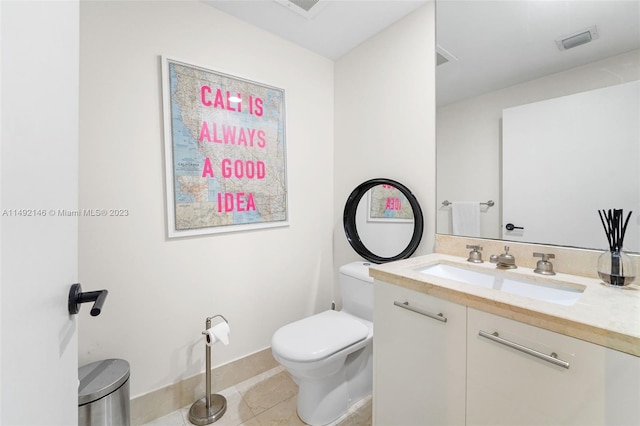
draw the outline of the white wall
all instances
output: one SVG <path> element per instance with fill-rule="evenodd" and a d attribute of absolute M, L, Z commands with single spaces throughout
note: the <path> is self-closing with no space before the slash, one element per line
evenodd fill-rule
<path fill-rule="evenodd" d="M 486 213 L 481 213 L 481 226 L 482 236 L 488 238 L 501 238 L 500 210 L 501 136 L 502 109 L 577 93 L 640 79 L 640 51 L 634 51 L 590 64 L 438 108 L 437 113 L 437 129 L 438 139 L 437 158 L 438 166 L 437 179 L 438 185 L 437 204 L 438 208 L 437 233 L 451 234 L 451 208 L 442 208 L 441 203 L 446 199 L 453 201 L 474 200 L 484 202 L 492 198 L 497 206 L 486 209 Z"/>
<path fill-rule="evenodd" d="M 274 330 L 284 324 L 329 307 L 333 294 L 333 269 L 332 246 L 333 224 L 334 126 L 333 62 L 195 1 L 168 2 L 164 1 L 112 2 L 81 3 L 81 99 L 80 201 L 83 208 L 116 208 L 129 210 L 129 217 L 81 218 L 79 248 L 80 278 L 86 290 L 107 288 L 110 292 L 101 316 L 90 319 L 87 309 L 80 313 L 79 364 L 108 357 L 126 358 L 131 364 L 131 395 L 135 397 L 204 371 L 204 346 L 200 336 L 206 316 L 221 313 L 230 321 L 231 333 L 229 346 L 217 346 L 212 353 L 213 367 L 268 347 Z M 284 89 L 286 94 L 287 153 L 290 227 L 168 240 L 166 234 L 160 64 L 160 54 Z"/>
<path fill-rule="evenodd" d="M 414 193 L 422 207 L 425 221 L 425 231 L 416 255 L 429 253 L 434 249 L 435 221 L 435 19 L 434 3 L 429 3 L 364 43 L 337 61 L 335 73 L 335 101 L 334 256 L 336 266 L 355 260 L 362 260 L 349 245 L 343 232 L 342 217 L 345 202 L 353 189 L 361 183 L 372 178 L 385 177 L 401 182 Z"/>

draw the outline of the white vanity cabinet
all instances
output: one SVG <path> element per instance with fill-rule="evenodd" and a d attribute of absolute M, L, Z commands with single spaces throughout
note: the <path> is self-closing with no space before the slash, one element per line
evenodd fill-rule
<path fill-rule="evenodd" d="M 473 309 L 468 307 L 467 344 L 467 398 L 466 425 L 490 424 L 495 425 L 640 425 L 640 358 L 577 339 Z"/>
<path fill-rule="evenodd" d="M 374 364 L 373 421 L 376 426 L 459 425 L 640 425 L 640 357 L 450 302 L 422 293 L 376 280 L 374 284 Z"/>
<path fill-rule="evenodd" d="M 421 293 L 385 283 L 376 281 L 374 285 L 375 298 L 374 309 L 374 424 L 379 425 L 409 426 L 416 425 L 460 425 L 465 423 L 466 307 L 446 301 Z"/>

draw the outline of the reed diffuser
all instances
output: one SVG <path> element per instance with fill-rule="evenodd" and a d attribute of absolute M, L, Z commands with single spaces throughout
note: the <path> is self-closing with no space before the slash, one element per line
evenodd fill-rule
<path fill-rule="evenodd" d="M 598 260 L 598 275 L 605 283 L 614 286 L 625 286 L 631 284 L 635 279 L 635 269 L 631 258 L 622 251 L 626 231 L 632 212 L 630 211 L 624 220 L 623 209 L 610 209 L 606 211 L 602 209 L 598 211 L 607 239 L 609 247 L 609 251 L 602 254 Z"/>

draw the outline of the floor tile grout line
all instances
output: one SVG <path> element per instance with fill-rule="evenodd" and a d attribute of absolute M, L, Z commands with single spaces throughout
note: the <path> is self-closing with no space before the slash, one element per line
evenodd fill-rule
<path fill-rule="evenodd" d="M 251 420 L 256 419 L 256 421 L 260 424 L 260 423 L 256 418 L 256 416 L 255 414 L 245 399 L 245 397 L 244 393 L 243 393 L 238 390 L 239 395 L 240 393 L 241 401 L 245 403 L 249 409 L 251 413 L 252 417 L 248 418 L 249 419 L 243 420 L 241 419 L 242 422 L 239 426 Z"/>

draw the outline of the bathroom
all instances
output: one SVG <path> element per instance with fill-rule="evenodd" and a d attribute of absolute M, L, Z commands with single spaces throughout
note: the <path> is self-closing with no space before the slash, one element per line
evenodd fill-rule
<path fill-rule="evenodd" d="M 200 2 L 81 2 L 78 13 L 63 13 L 58 17 L 79 32 L 67 35 L 78 44 L 79 68 L 63 72 L 77 75 L 79 103 L 79 143 L 54 166 L 46 162 L 39 168 L 44 172 L 66 165 L 78 183 L 78 196 L 62 206 L 50 200 L 47 208 L 98 208 L 128 210 L 128 217 L 80 218 L 77 228 L 77 273 L 59 276 L 64 286 L 80 280 L 86 289 L 109 289 L 109 296 L 101 315 L 93 319 L 85 307 L 73 323 L 78 335 L 66 341 L 65 321 L 51 329 L 54 356 L 77 350 L 79 364 L 110 357 L 127 359 L 131 365 L 132 412 L 146 395 L 175 391 L 175 386 L 203 372 L 204 352 L 200 333 L 205 317 L 220 312 L 231 323 L 230 345 L 214 347 L 212 365 L 217 368 L 269 349 L 272 334 L 280 326 L 328 308 L 333 300 L 340 303 L 337 287 L 337 267 L 359 258 L 343 237 L 342 210 L 350 191 L 362 181 L 383 175 L 410 186 L 424 209 L 426 231 L 415 255 L 431 253 L 435 244 L 436 214 L 440 206 L 436 199 L 435 37 L 435 6 L 429 3 L 335 61 L 314 54 Z M 160 65 L 161 54 L 286 89 L 287 167 L 289 223 L 288 227 L 175 239 L 167 238 Z M 28 404 L 11 408 L 13 391 L 24 401 L 34 390 L 17 378 L 8 379 L 10 365 L 45 375 L 50 365 L 37 366 L 39 343 L 32 345 L 9 330 L 8 320 L 25 321 L 24 335 L 32 327 L 44 327 L 48 319 L 36 316 L 37 320 L 8 316 L 5 312 L 33 313 L 29 294 L 47 285 L 4 266 L 15 259 L 3 250 L 2 323 L 2 419 L 16 419 L 16 411 L 28 412 Z M 15 242 L 28 224 L 23 221 L 9 235 L 6 223 L 2 226 L 3 246 Z M 3 134 L 3 189 L 11 177 L 21 176 L 22 170 L 5 171 L 6 138 Z M 48 402 L 46 408 L 67 418 L 75 413 Z M 401 93 L 416 93 L 396 103 L 379 101 Z M 33 39 L 15 41 L 22 50 L 32 49 Z M 56 393 L 57 382 L 45 384 L 40 392 Z M 20 289 L 8 288 L 5 279 L 19 279 Z M 14 268 L 28 269 L 33 265 L 26 258 Z M 8 6 L 0 8 L 4 31 Z M 46 16 L 40 16 L 42 32 L 46 36 Z M 7 350 L 11 347 L 23 347 L 26 353 Z M 42 121 L 55 116 L 42 112 Z"/>

